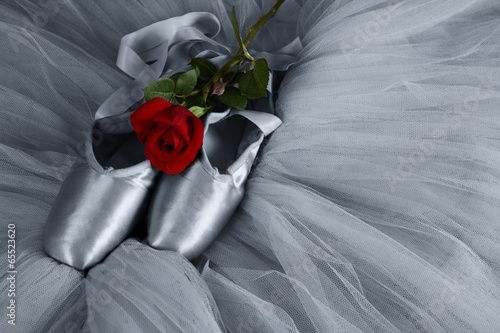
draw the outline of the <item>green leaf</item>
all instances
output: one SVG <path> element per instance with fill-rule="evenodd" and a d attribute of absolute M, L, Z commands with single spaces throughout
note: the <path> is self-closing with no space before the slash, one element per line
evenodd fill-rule
<path fill-rule="evenodd" d="M 218 71 L 216 66 L 213 63 L 206 59 L 202 58 L 194 58 L 190 61 L 193 68 L 199 67 L 200 73 L 208 77 L 213 77 L 216 73 Z"/>
<path fill-rule="evenodd" d="M 254 99 L 259 98 L 265 96 L 257 84 L 253 74 L 253 70 L 251 70 L 242 75 L 239 81 L 239 86 L 241 90 L 243 96 L 244 96 L 250 99 Z"/>
<path fill-rule="evenodd" d="M 247 104 L 247 98 L 244 97 L 241 93 L 240 89 L 239 89 L 235 87 L 226 87 L 224 94 L 217 96 L 217 100 L 222 103 L 226 105 L 240 109 L 245 109 L 245 108 Z"/>
<path fill-rule="evenodd" d="M 144 91 L 144 96 L 146 101 L 148 101 L 154 98 L 162 98 L 168 101 L 172 96 L 172 94 L 168 93 L 150 91 L 146 91 L 142 90 Z"/>
<path fill-rule="evenodd" d="M 268 65 L 266 59 L 262 58 L 257 60 L 253 69 L 255 79 L 258 85 L 261 90 L 265 90 L 267 87 L 269 80 L 269 72 Z"/>
<path fill-rule="evenodd" d="M 194 69 L 186 72 L 182 74 L 178 77 L 176 81 L 176 85 L 174 89 L 174 93 L 178 95 L 184 95 L 188 94 L 193 91 L 196 85 L 200 72 L 198 68 L 197 67 Z"/>
<path fill-rule="evenodd" d="M 180 76 L 186 72 L 179 72 L 177 73 L 176 73 L 170 76 L 170 79 L 174 81 L 175 83 L 179 77 Z"/>
<path fill-rule="evenodd" d="M 238 82 L 243 96 L 244 96 L 250 99 L 254 99 L 264 97 L 267 95 L 267 90 L 266 90 L 269 79 L 269 73 L 267 65 L 267 61 L 264 59 L 258 59 L 255 63 L 254 69 L 248 71 L 241 76 Z"/>
<path fill-rule="evenodd" d="M 185 99 L 185 103 L 187 107 L 188 108 L 194 106 L 206 107 L 206 103 L 200 95 L 192 95 L 194 96 L 190 96 Z"/>
<path fill-rule="evenodd" d="M 242 72 L 236 71 L 232 71 L 227 73 L 223 76 L 223 82 L 227 84 L 233 82 L 239 82 L 239 80 L 244 73 Z"/>
<path fill-rule="evenodd" d="M 170 103 L 179 105 L 179 103 L 177 99 L 173 96 L 172 95 L 169 101 Z"/>
<path fill-rule="evenodd" d="M 164 98 L 168 95 L 174 90 L 175 84 L 173 80 L 166 78 L 160 78 L 152 83 L 142 90 L 144 94 L 146 101 L 148 101 L 153 98 L 158 97 Z"/>
<path fill-rule="evenodd" d="M 150 92 L 146 91 L 148 92 L 144 92 L 144 94 L 146 101 L 148 101 L 154 98 L 162 98 L 168 101 L 173 104 L 178 104 L 178 102 L 177 100 L 171 93 L 155 92 L 154 91 Z"/>
<path fill-rule="evenodd" d="M 204 107 L 198 106 L 193 106 L 189 108 L 188 108 L 191 112 L 199 118 L 204 115 L 207 111 L 211 109 L 211 107 L 209 106 Z"/>

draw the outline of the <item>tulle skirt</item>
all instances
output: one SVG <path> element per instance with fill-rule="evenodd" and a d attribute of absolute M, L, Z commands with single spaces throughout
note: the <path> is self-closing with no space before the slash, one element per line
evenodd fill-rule
<path fill-rule="evenodd" d="M 500 28 L 500 5 L 494 0 L 425 0 L 405 1 L 357 0 L 348 1 L 288 0 L 250 46 L 257 51 L 282 46 L 300 36 L 303 46 L 295 64 L 286 72 L 280 87 L 275 111 L 284 124 L 269 138 L 247 183 L 247 193 L 239 209 L 218 239 L 194 265 L 175 253 L 151 249 L 135 238 L 128 239 L 85 275 L 48 257 L 41 248 L 45 221 L 59 188 L 75 159 L 80 154 L 95 111 L 108 96 L 132 79 L 114 66 L 121 36 L 158 21 L 194 11 L 210 11 L 220 19 L 222 30 L 215 40 L 225 45 L 236 45 L 230 22 L 230 7 L 235 4 L 242 28 L 250 26 L 274 4 L 272 0 L 156 1 L 84 1 L 54 0 L 33 3 L 21 0 L 0 4 L 0 173 L 1 259 L 2 279 L 0 283 L 1 332 L 406 332 L 500 333 Z M 16 327 L 8 323 L 9 289 L 7 251 L 8 224 L 16 225 Z"/>

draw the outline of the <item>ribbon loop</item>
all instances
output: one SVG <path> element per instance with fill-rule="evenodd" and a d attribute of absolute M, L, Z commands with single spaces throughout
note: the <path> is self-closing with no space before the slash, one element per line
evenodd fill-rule
<path fill-rule="evenodd" d="M 116 64 L 123 72 L 136 79 L 116 91 L 100 106 L 95 115 L 95 119 L 106 117 L 122 113 L 144 97 L 141 89 L 145 87 L 165 73 L 170 73 L 180 70 L 189 65 L 191 57 L 201 57 L 209 59 L 219 65 L 225 62 L 237 51 L 237 47 L 227 47 L 213 39 L 219 34 L 221 26 L 216 16 L 207 12 L 193 12 L 184 15 L 157 22 L 127 35 L 122 38 Z M 266 58 L 271 70 L 286 70 L 294 61 L 295 56 L 303 48 L 302 47 L 299 37 L 286 46 L 273 52 L 252 51 L 255 58 Z M 192 55 L 196 45 L 203 45 L 204 49 Z"/>

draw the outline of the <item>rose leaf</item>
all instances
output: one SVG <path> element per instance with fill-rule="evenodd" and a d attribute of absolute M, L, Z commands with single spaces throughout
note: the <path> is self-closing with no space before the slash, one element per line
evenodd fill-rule
<path fill-rule="evenodd" d="M 189 108 L 189 112 L 190 111 L 196 116 L 199 118 L 205 114 L 211 107 L 209 106 L 204 107 L 198 106 L 193 106 Z"/>
<path fill-rule="evenodd" d="M 226 105 L 240 109 L 245 109 L 245 108 L 247 104 L 247 98 L 244 97 L 239 89 L 235 87 L 226 87 L 224 94 L 217 96 L 217 100 L 222 103 Z"/>
<path fill-rule="evenodd" d="M 188 94 L 193 91 L 196 85 L 200 72 L 198 68 L 197 67 L 194 69 L 186 72 L 180 75 L 179 76 L 176 81 L 176 85 L 174 89 L 174 93 L 178 95 L 184 95 Z"/>
<path fill-rule="evenodd" d="M 215 75 L 217 71 L 217 68 L 213 63 L 206 59 L 202 58 L 194 58 L 190 61 L 193 68 L 194 68 L 198 67 L 200 71 L 201 74 L 208 77 L 211 77 Z"/>
<path fill-rule="evenodd" d="M 227 84 L 233 82 L 238 82 L 241 77 L 244 73 L 242 72 L 236 71 L 232 71 L 227 73 L 221 78 L 223 78 L 223 82 L 224 82 Z"/>
<path fill-rule="evenodd" d="M 160 97 L 165 98 L 162 96 L 166 95 L 169 95 L 173 90 L 175 86 L 175 82 L 170 79 L 166 78 L 160 78 L 152 83 L 142 90 L 144 93 L 146 101 L 148 101 L 153 98 L 158 97 Z"/>
<path fill-rule="evenodd" d="M 255 63 L 254 69 L 249 70 L 240 77 L 239 82 L 239 86 L 241 90 L 242 95 L 250 99 L 254 99 L 267 96 L 267 90 L 266 90 L 269 79 L 269 73 L 266 60 L 264 59 L 258 59 Z"/>

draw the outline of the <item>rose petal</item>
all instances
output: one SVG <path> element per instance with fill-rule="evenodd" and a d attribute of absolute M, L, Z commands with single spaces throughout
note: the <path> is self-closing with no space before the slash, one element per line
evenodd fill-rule
<path fill-rule="evenodd" d="M 172 127 L 172 123 L 171 123 L 170 119 L 167 118 L 163 116 L 158 116 L 153 119 L 154 125 L 156 130 L 161 131 L 165 131 Z"/>
<path fill-rule="evenodd" d="M 150 151 L 152 150 L 146 149 L 145 152 L 145 154 L 148 159 L 151 163 L 152 165 L 158 169 L 163 171 L 165 169 L 164 165 L 165 163 L 156 158 L 155 154 Z"/>
<path fill-rule="evenodd" d="M 177 147 L 183 139 L 179 134 L 177 130 L 173 127 L 170 130 L 165 132 L 161 139 L 164 140 L 165 144 L 173 147 Z"/>
<path fill-rule="evenodd" d="M 203 134 L 204 132 L 203 125 L 200 120 L 200 122 L 199 123 L 195 122 L 194 125 L 195 125 L 193 130 L 194 134 L 195 135 L 191 138 L 191 142 L 190 142 L 184 155 L 187 155 L 186 159 L 187 158 L 191 159 L 191 162 L 195 158 L 197 154 L 203 143 Z"/>
<path fill-rule="evenodd" d="M 141 143 L 145 143 L 149 134 L 150 134 L 154 127 L 154 118 L 162 114 L 165 114 L 167 110 L 174 105 L 164 99 L 160 98 L 154 98 L 149 101 L 141 105 L 137 110 L 133 112 L 130 118 L 131 123 L 138 135 L 138 138 Z"/>
<path fill-rule="evenodd" d="M 165 164 L 165 172 L 169 173 L 170 174 L 177 174 L 183 171 L 190 163 L 186 163 L 186 161 L 180 158 L 176 158 L 169 161 Z"/>
<path fill-rule="evenodd" d="M 171 121 L 170 119 L 164 119 L 164 117 L 158 117 L 154 120 L 160 124 L 167 124 L 167 123 L 171 124 L 168 130 L 173 129 L 176 131 L 176 135 L 180 136 L 183 139 L 187 141 L 189 140 L 189 137 L 186 136 L 185 133 L 181 132 L 176 125 L 176 123 Z M 160 125 L 158 125 L 158 128 L 160 128 Z"/>
<path fill-rule="evenodd" d="M 171 109 L 172 115 L 172 124 L 182 133 L 184 137 L 191 138 L 194 134 L 193 130 L 195 121 L 201 122 L 198 117 L 195 116 L 192 112 L 185 108 L 181 106 L 176 106 Z"/>
<path fill-rule="evenodd" d="M 182 154 L 184 150 L 188 147 L 188 144 L 183 140 L 181 140 L 179 144 L 175 147 L 174 151 L 172 151 L 172 155 L 177 155 Z"/>
<path fill-rule="evenodd" d="M 162 124 L 170 124 L 170 126 L 174 127 L 183 138 L 185 141 L 190 141 L 189 133 L 184 129 L 190 126 L 182 122 L 185 122 L 186 114 L 182 112 L 177 111 L 173 108 L 170 108 L 168 116 L 173 117 L 168 119 L 162 116 L 154 118 L 154 121 Z M 193 115 L 188 109 L 189 113 Z"/>
<path fill-rule="evenodd" d="M 183 171 L 188 165 L 192 163 L 202 145 L 204 132 L 203 124 L 200 119 L 187 109 L 178 105 L 172 105 L 160 112 L 150 112 L 154 115 L 150 121 L 152 125 L 144 127 L 143 131 L 150 130 L 145 137 L 146 143 L 145 151 L 146 157 L 150 160 L 152 165 L 161 170 L 170 174 L 177 174 Z M 138 117 L 140 121 L 146 120 Z"/>

